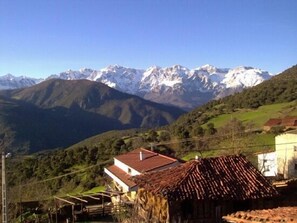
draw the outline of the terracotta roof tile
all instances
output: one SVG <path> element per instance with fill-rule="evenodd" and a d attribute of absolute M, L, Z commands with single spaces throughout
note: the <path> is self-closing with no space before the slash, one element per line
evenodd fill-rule
<path fill-rule="evenodd" d="M 297 126 L 297 117 L 286 117 L 282 119 L 282 121 L 281 125 L 289 127 L 290 126 Z"/>
<path fill-rule="evenodd" d="M 177 159 L 176 159 L 159 154 L 152 151 L 141 148 L 137 149 L 122 155 L 116 157 L 114 158 L 118 160 L 129 166 L 135 170 L 141 173 L 142 173 L 154 170 L 173 163 L 178 162 Z M 140 160 L 140 153 L 141 151 L 145 158 L 142 160 Z"/>
<path fill-rule="evenodd" d="M 244 211 L 240 211 L 223 217 L 224 219 L 233 223 L 257 223 L 264 222 L 269 223 L 282 222 L 286 222 L 297 223 L 297 207 L 278 207 L 280 208 L 266 209 L 262 210 Z"/>
<path fill-rule="evenodd" d="M 240 200 L 253 199 L 276 196 L 278 194 L 275 189 L 253 165 L 242 156 L 226 156 L 222 157 L 200 159 L 196 161 L 191 161 L 176 167 L 171 168 L 166 170 L 143 174 L 132 178 L 139 186 L 155 194 L 158 194 L 165 197 L 169 200 L 175 200 L 194 199 L 203 200 L 207 199 L 216 200 L 220 199 L 227 200 Z"/>
<path fill-rule="evenodd" d="M 131 188 L 135 186 L 136 186 L 136 184 L 128 178 L 132 177 L 131 176 L 131 175 L 125 172 L 121 169 L 114 165 L 107 167 L 106 169 L 110 171 L 111 173 L 117 177 L 124 183 Z"/>
<path fill-rule="evenodd" d="M 297 126 L 297 117 L 288 117 L 290 116 L 286 117 L 282 119 L 278 118 L 280 119 L 270 119 L 263 125 L 265 126 L 269 126 L 271 127 L 280 125 L 283 126 L 290 127 Z"/>
<path fill-rule="evenodd" d="M 271 127 L 279 125 L 282 123 L 282 119 L 270 119 L 263 125 L 266 126 L 270 126 Z"/>

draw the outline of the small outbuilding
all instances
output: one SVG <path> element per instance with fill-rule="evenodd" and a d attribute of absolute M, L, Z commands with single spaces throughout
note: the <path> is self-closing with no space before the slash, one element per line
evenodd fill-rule
<path fill-rule="evenodd" d="M 191 223 L 217 223 L 222 221 L 222 216 L 241 210 L 249 210 L 268 207 L 271 207 L 271 200 L 279 194 L 270 183 L 244 156 L 239 155 L 237 156 L 228 156 L 200 159 L 183 164 L 166 170 L 143 174 L 132 178 L 139 186 L 135 207 L 135 212 L 138 217 L 140 222 L 149 222 L 168 223 L 166 222 L 180 223 L 184 222 Z"/>
<path fill-rule="evenodd" d="M 286 116 L 288 117 L 280 118 L 274 118 L 270 119 L 263 125 L 263 129 L 266 131 L 270 131 L 272 128 L 277 127 L 282 127 L 286 130 L 291 129 L 297 129 L 297 117 L 295 116 Z"/>

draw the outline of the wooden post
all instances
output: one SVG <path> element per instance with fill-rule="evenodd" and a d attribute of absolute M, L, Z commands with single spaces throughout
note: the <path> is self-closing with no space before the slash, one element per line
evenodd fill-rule
<path fill-rule="evenodd" d="M 56 211 L 55 209 L 56 215 L 55 213 L 56 217 L 56 223 L 58 223 L 58 211 L 57 202 L 55 198 L 55 207 Z"/>
<path fill-rule="evenodd" d="M 74 223 L 75 222 L 74 218 L 75 219 L 74 209 L 74 205 L 72 205 L 72 222 Z"/>
<path fill-rule="evenodd" d="M 105 215 L 104 208 L 104 196 L 102 194 L 102 203 L 103 213 L 103 217 Z"/>

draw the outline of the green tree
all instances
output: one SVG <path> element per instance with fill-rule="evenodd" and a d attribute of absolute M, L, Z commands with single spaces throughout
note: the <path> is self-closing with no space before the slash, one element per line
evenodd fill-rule
<path fill-rule="evenodd" d="M 209 123 L 208 122 L 207 127 L 205 131 L 206 134 L 209 135 L 214 135 L 217 131 L 215 128 L 213 123 Z"/>
<path fill-rule="evenodd" d="M 199 125 L 195 125 L 193 129 L 192 130 L 192 135 L 195 136 L 203 136 L 204 134 L 204 129 Z"/>
<path fill-rule="evenodd" d="M 148 134 L 146 139 L 147 139 L 148 142 L 157 142 L 158 140 L 158 134 L 155 130 L 151 129 L 152 130 L 149 130 Z"/>
<path fill-rule="evenodd" d="M 171 138 L 169 131 L 161 131 L 159 135 L 159 141 L 169 141 Z"/>

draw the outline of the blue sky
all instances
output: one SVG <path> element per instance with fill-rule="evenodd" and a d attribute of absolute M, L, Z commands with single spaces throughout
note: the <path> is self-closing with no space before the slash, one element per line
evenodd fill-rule
<path fill-rule="evenodd" d="M 35 77 L 43 77 L 69 69 L 76 70 L 83 67 L 98 69 L 114 64 L 137 68 L 146 68 L 153 65 L 165 67 L 180 64 L 189 68 L 193 68 L 206 64 L 211 64 L 218 67 L 234 67 L 242 65 L 257 67 L 276 74 L 297 63 L 297 0 L 291 0 L 155 0 L 19 0 L 0 0 L 0 76 L 9 73 L 16 75 L 25 75 Z"/>

